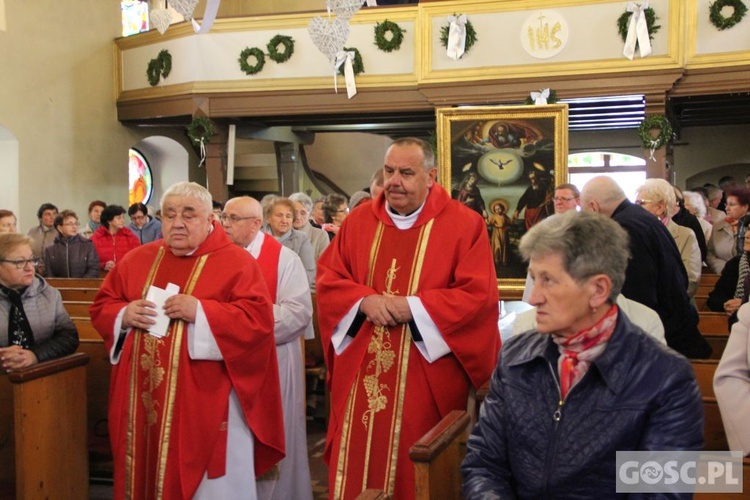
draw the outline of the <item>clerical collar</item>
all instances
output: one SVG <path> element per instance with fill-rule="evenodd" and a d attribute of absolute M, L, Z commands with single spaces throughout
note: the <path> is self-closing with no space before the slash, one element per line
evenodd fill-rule
<path fill-rule="evenodd" d="M 192 256 L 200 247 L 203 243 L 200 244 L 200 245 L 185 255 L 186 256 Z M 208 235 L 209 235 L 213 232 L 214 228 L 212 223 L 209 227 L 209 231 Z"/>
<path fill-rule="evenodd" d="M 256 235 L 252 242 L 245 247 L 248 252 L 256 259 L 259 257 L 260 253 L 265 237 L 265 232 L 259 231 Z"/>
<path fill-rule="evenodd" d="M 407 215 L 400 215 L 393 210 L 386 200 L 386 211 L 396 227 L 402 230 L 411 228 L 416 222 L 420 213 L 424 207 L 426 200 L 423 202 L 417 210 Z"/>

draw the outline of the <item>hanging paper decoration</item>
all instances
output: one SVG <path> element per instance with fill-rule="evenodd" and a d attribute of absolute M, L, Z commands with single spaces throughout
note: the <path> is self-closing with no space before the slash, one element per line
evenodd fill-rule
<path fill-rule="evenodd" d="M 343 64 L 347 87 L 347 94 L 350 99 L 356 94 L 356 87 L 354 83 L 354 75 L 353 64 L 354 54 L 350 55 L 343 49 L 350 32 L 349 19 L 354 16 L 362 5 L 362 0 L 326 0 L 328 19 L 317 17 L 312 18 L 308 25 L 308 32 L 314 44 L 328 59 L 334 65 L 334 87 L 337 92 L 336 73 Z M 332 12 L 336 17 L 331 19 Z"/>
<path fill-rule="evenodd" d="M 646 10 L 650 10 L 648 2 L 639 3 L 633 2 L 629 2 L 626 8 L 625 16 L 629 15 L 629 20 L 627 24 L 627 32 L 623 51 L 623 55 L 631 61 L 634 57 L 637 43 L 641 58 L 646 57 L 652 53 L 651 41 L 651 35 L 649 31 L 649 25 Z"/>
<path fill-rule="evenodd" d="M 198 3 L 198 0 L 170 0 L 170 3 L 173 8 L 187 20 L 192 19 L 194 11 Z"/>
<path fill-rule="evenodd" d="M 547 101 L 550 96 L 550 90 L 548 87 L 537 92 L 530 92 L 531 99 L 534 101 L 534 105 L 547 105 L 548 101 Z"/>
<path fill-rule="evenodd" d="M 342 50 L 348 38 L 350 30 L 348 23 L 341 19 L 337 18 L 330 21 L 320 17 L 313 17 L 308 25 L 308 31 L 313 43 L 326 57 L 330 61 L 335 61 L 336 54 Z"/>
<path fill-rule="evenodd" d="M 163 35 L 169 27 L 171 22 L 171 15 L 167 9 L 155 8 L 149 14 L 149 18 L 152 26 L 156 28 L 159 32 L 159 33 Z"/>
<path fill-rule="evenodd" d="M 362 0 L 327 0 L 326 3 L 329 16 L 332 12 L 336 17 L 347 21 L 353 17 L 358 12 L 362 5 Z"/>
<path fill-rule="evenodd" d="M 447 56 L 453 60 L 457 60 L 461 58 L 465 52 L 466 36 L 466 27 L 467 19 L 466 15 L 463 14 L 458 16 L 449 16 L 449 28 L 447 48 Z"/>
<path fill-rule="evenodd" d="M 356 88 L 354 67 L 355 51 L 351 50 L 341 50 L 336 56 L 334 71 L 334 80 L 335 92 L 337 92 L 337 81 L 336 74 L 343 63 L 344 69 L 344 73 L 347 91 L 347 97 L 350 99 L 355 96 L 357 92 Z"/>
<path fill-rule="evenodd" d="M 529 105 L 538 105 L 555 104 L 558 100 L 557 95 L 555 91 L 548 88 L 538 90 L 530 92 L 529 96 L 525 99 L 524 104 Z"/>

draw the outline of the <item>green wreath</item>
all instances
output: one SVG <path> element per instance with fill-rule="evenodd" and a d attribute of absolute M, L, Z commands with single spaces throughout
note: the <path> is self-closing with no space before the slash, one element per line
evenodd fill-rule
<path fill-rule="evenodd" d="M 717 0 L 709 6 L 709 20 L 719 31 L 731 28 L 740 22 L 747 12 L 747 8 L 741 0 Z M 733 7 L 733 13 L 730 17 L 725 17 L 721 14 L 721 10 L 725 7 Z"/>
<path fill-rule="evenodd" d="M 192 142 L 199 144 L 202 142 L 208 142 L 215 133 L 213 126 L 209 118 L 205 117 L 198 117 L 193 119 L 193 120 L 188 127 L 187 133 Z"/>
<path fill-rule="evenodd" d="M 386 19 L 381 23 L 377 23 L 374 29 L 375 43 L 379 50 L 386 52 L 398 51 L 403 41 L 405 31 L 396 23 Z M 386 35 L 390 33 L 390 40 Z"/>
<path fill-rule="evenodd" d="M 245 48 L 240 54 L 238 61 L 240 65 L 240 69 L 248 75 L 254 75 L 262 71 L 265 64 L 265 56 L 262 50 L 256 47 L 251 48 Z M 252 55 L 256 60 L 256 64 L 251 66 L 247 61 Z"/>
<path fill-rule="evenodd" d="M 547 104 L 554 104 L 558 102 L 558 98 L 555 90 L 550 89 L 549 95 L 547 99 Z M 530 105 L 536 104 L 535 103 L 532 99 L 530 94 L 529 94 L 523 104 Z"/>
<path fill-rule="evenodd" d="M 654 150 L 659 149 L 672 139 L 673 131 L 669 121 L 662 115 L 650 115 L 642 121 L 638 128 L 638 134 L 644 148 Z M 660 130 L 659 134 L 655 139 L 650 132 L 656 128 Z"/>
<path fill-rule="evenodd" d="M 468 53 L 470 49 L 478 40 L 476 31 L 470 21 L 467 20 L 465 25 L 466 33 L 466 37 L 464 49 L 464 53 Z M 450 24 L 441 27 L 440 36 L 440 41 L 442 46 L 447 49 L 450 28 Z"/>
<path fill-rule="evenodd" d="M 284 63 L 290 59 L 294 52 L 294 41 L 292 37 L 278 34 L 270 40 L 266 47 L 267 47 L 269 58 L 278 63 Z M 284 48 L 284 52 L 279 52 L 279 48 L 280 44 Z"/>
<path fill-rule="evenodd" d="M 354 52 L 353 65 L 353 71 L 355 76 L 356 76 L 364 72 L 363 60 L 359 51 L 355 48 L 350 48 L 344 47 L 343 51 L 347 52 L 352 51 Z M 339 67 L 338 74 L 344 76 L 344 63 Z"/>
<path fill-rule="evenodd" d="M 151 86 L 156 86 L 162 77 L 166 78 L 171 71 L 172 63 L 172 58 L 170 53 L 165 49 L 160 51 L 157 57 L 149 61 L 146 72 L 148 81 Z"/>
<path fill-rule="evenodd" d="M 655 25 L 655 23 L 658 19 L 653 9 L 649 7 L 644 10 L 649 34 L 649 39 L 653 40 L 654 36 L 660 29 L 662 25 Z M 630 19 L 633 14 L 634 13 L 625 11 L 617 20 L 618 32 L 623 42 L 627 40 L 628 27 Z"/>

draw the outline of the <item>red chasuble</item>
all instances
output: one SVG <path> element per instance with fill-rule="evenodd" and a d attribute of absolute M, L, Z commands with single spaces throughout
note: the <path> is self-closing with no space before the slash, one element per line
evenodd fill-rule
<path fill-rule="evenodd" d="M 434 185 L 414 226 L 406 231 L 397 229 L 386 212 L 384 196 L 353 211 L 318 262 L 317 292 L 319 325 L 327 363 L 331 393 L 331 420 L 328 430 L 326 456 L 330 473 L 329 487 L 332 498 L 353 498 L 366 488 L 382 489 L 394 498 L 414 498 L 414 469 L 408 457 L 409 448 L 451 410 L 466 409 L 469 385 L 478 387 L 488 380 L 496 363 L 500 344 L 498 329 L 498 293 L 493 260 L 484 222 L 478 214 L 451 199 L 442 187 Z M 334 328 L 359 299 L 375 293 L 408 296 L 418 296 L 452 352 L 432 363 L 426 361 L 415 345 L 408 325 L 377 329 L 366 320 L 342 355 L 336 355 L 330 340 Z"/>
<path fill-rule="evenodd" d="M 263 473 L 284 457 L 283 423 L 273 326 L 272 306 L 259 265 L 245 250 L 233 244 L 216 223 L 213 231 L 192 256 L 175 257 L 162 240 L 134 249 L 109 273 L 91 308 L 92 321 L 109 350 L 116 340 L 112 334 L 117 313 L 131 301 L 145 297 L 149 284 L 164 288 L 170 283 L 178 284 L 181 293 L 193 295 L 199 299 L 224 361 L 192 360 L 187 351 L 187 323 L 172 320 L 166 337 L 159 339 L 139 330 L 128 333 L 119 363 L 113 366 L 110 394 L 109 423 L 115 470 L 115 498 L 191 498 L 205 474 L 212 479 L 225 473 L 228 403 L 231 388 L 237 393 L 244 417 L 255 438 L 255 475 Z"/>

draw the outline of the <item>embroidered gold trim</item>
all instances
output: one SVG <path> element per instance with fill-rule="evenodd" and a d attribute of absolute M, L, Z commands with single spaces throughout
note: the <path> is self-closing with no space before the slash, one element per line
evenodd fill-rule
<path fill-rule="evenodd" d="M 158 455 L 158 467 L 157 498 L 163 498 L 163 489 L 167 463 L 167 456 L 169 445 L 176 392 L 177 379 L 182 342 L 186 333 L 186 322 L 181 320 L 175 322 L 173 327 L 175 336 L 171 348 L 171 367 L 168 377 L 168 388 L 165 398 L 167 402 L 162 419 L 162 424 L 160 432 L 161 440 Z M 198 279 L 210 254 L 206 254 L 198 258 L 191 273 L 186 287 L 183 293 L 187 295 L 192 295 Z"/>
<path fill-rule="evenodd" d="M 137 356 L 131 356 L 130 394 L 127 439 L 126 466 L 125 474 L 128 479 L 125 485 L 125 498 L 131 498 L 134 496 L 135 478 L 133 471 L 137 464 L 135 463 L 134 438 L 134 431 L 135 415 L 138 402 L 138 391 L 135 389 L 137 377 L 137 372 L 139 360 Z M 145 298 L 148 289 L 153 282 L 157 270 L 162 260 L 164 253 L 164 248 L 160 247 L 153 262 L 148 274 L 141 293 L 141 297 Z M 142 335 L 134 335 L 133 342 L 132 353 L 140 352 L 140 346 L 142 342 Z"/>
<path fill-rule="evenodd" d="M 409 355 L 412 339 L 411 333 L 405 324 L 402 333 L 405 337 L 405 341 L 401 345 L 402 350 L 400 354 L 401 361 L 397 384 L 398 390 L 396 398 L 394 438 L 390 444 L 392 448 L 389 457 L 388 473 L 386 477 L 387 489 L 388 494 L 393 496 L 395 489 L 396 470 L 402 424 L 404 402 L 408 363 Z M 425 224 L 420 232 L 410 276 L 411 276 L 407 296 L 412 296 L 416 294 L 424 264 L 426 250 L 434 220 L 432 219 Z"/>
<path fill-rule="evenodd" d="M 348 455 L 346 449 L 345 443 L 348 443 L 351 437 L 351 428 L 350 424 L 353 418 L 353 410 L 356 391 L 353 389 L 357 387 L 359 380 L 359 375 L 357 380 L 350 391 L 347 402 L 342 431 L 342 435 L 340 443 L 337 465 L 337 471 L 335 481 L 334 498 L 338 499 L 343 498 L 345 491 L 343 490 L 344 486 L 343 478 L 346 477 L 346 473 L 348 468 Z"/>
<path fill-rule="evenodd" d="M 380 248 L 380 244 L 382 240 L 382 236 L 384 229 L 384 224 L 379 221 L 376 229 L 373 241 L 370 252 L 368 268 L 367 283 L 368 286 L 372 286 L 373 280 L 372 274 L 374 269 L 375 264 L 375 260 Z"/>

